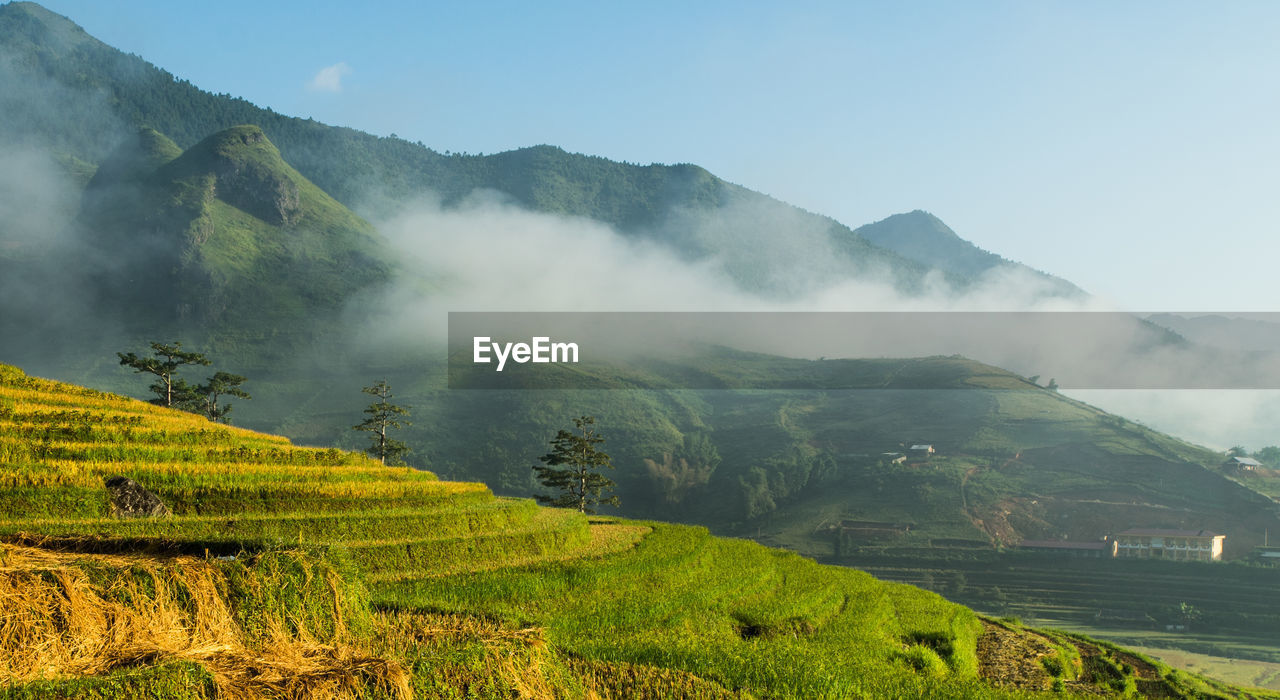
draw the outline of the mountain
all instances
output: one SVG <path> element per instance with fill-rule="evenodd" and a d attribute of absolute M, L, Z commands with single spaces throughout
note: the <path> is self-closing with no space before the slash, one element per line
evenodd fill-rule
<path fill-rule="evenodd" d="M 541 145 L 489 156 L 442 154 L 421 145 L 281 115 L 229 96 L 210 94 L 142 60 L 98 41 L 74 23 L 33 3 L 15 2 L 0 7 L 0 149 L 37 152 L 47 169 L 61 168 L 60 198 L 47 203 L 23 235 L 5 222 L 0 233 L 0 351 L 46 372 L 126 388 L 110 360 L 117 351 L 163 337 L 184 339 L 254 372 L 293 372 L 281 385 L 295 390 L 315 369 L 297 362 L 337 364 L 350 357 L 350 346 L 375 337 L 360 320 L 375 316 L 389 302 L 375 293 L 389 278 L 430 297 L 437 281 L 418 273 L 400 278 L 389 251 L 367 222 L 372 215 L 384 221 L 428 193 L 452 208 L 481 193 L 494 193 L 523 208 L 607 224 L 620 238 L 656 244 L 691 266 L 699 276 L 721 271 L 748 302 L 781 302 L 852 280 L 871 280 L 907 295 L 921 290 L 932 267 L 871 243 L 842 224 L 724 181 L 694 164 L 636 166 Z M 415 346 L 382 363 L 421 365 Z M 273 410 L 259 418 L 278 428 L 290 421 Z M 957 288 L 967 283 L 964 274 L 942 271 Z"/>
<path fill-rule="evenodd" d="M 1086 294 L 1070 282 L 1007 259 L 985 250 L 962 238 L 934 215 L 919 209 L 909 213 L 897 214 L 855 229 L 856 234 L 872 244 L 895 252 L 911 260 L 949 272 L 961 279 L 973 280 L 993 271 L 1015 271 L 1027 274 L 1046 285 L 1044 295 L 1068 298 L 1084 298 Z"/>
<path fill-rule="evenodd" d="M 115 352 L 161 338 L 194 343 L 245 371 L 293 364 L 295 358 L 315 354 L 317 337 L 348 337 L 346 315 L 362 295 L 373 295 L 392 279 L 395 267 L 387 243 L 374 227 L 290 167 L 260 128 L 243 124 L 219 131 L 184 150 L 167 136 L 146 126 L 132 133 L 105 156 L 74 203 L 65 231 L 26 240 L 22 255 L 0 260 L 0 347 L 7 354 L 71 376 L 109 378 L 116 372 L 108 361 Z"/>
<path fill-rule="evenodd" d="M 876 270 L 904 292 L 918 291 L 930 267 L 869 242 L 841 223 L 799 209 L 720 179 L 694 164 L 636 166 L 568 152 L 551 146 L 538 146 L 487 156 L 440 153 L 395 137 L 385 138 L 282 115 L 233 97 L 209 94 L 134 56 L 124 54 L 94 39 L 74 23 L 33 3 L 16 2 L 0 7 L 0 78 L 11 87 L 0 99 L 0 113 L 7 116 L 0 139 L 46 147 L 77 172 L 90 171 L 139 128 L 153 128 L 186 149 L 215 132 L 239 125 L 257 124 L 289 164 L 335 199 L 358 212 L 384 215 L 429 192 L 450 206 L 479 191 L 495 191 L 532 210 L 583 217 L 609 224 L 623 235 L 661 242 L 692 261 L 727 254 L 726 271 L 744 290 L 781 296 L 795 292 L 781 277 L 801 276 L 789 270 L 766 272 L 778 263 L 752 241 L 785 241 L 811 251 L 806 262 L 821 272 L 809 282 L 855 277 Z M 958 284 L 964 276 L 947 273 Z"/>
<path fill-rule="evenodd" d="M 192 326 L 211 334 L 236 328 L 243 332 L 313 324 L 321 314 L 338 314 L 355 293 L 390 277 L 385 243 L 373 227 L 310 182 L 283 160 L 278 150 L 257 126 L 237 126 L 215 133 L 180 154 L 175 143 L 153 129 L 141 129 L 136 138 L 123 142 L 104 162 L 86 188 L 79 224 L 88 234 L 99 298 L 110 300 L 110 307 L 133 309 L 145 332 L 188 332 Z"/>

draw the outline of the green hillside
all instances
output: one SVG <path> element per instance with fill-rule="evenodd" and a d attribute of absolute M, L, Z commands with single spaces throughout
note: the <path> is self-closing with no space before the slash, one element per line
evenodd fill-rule
<path fill-rule="evenodd" d="M 283 161 L 279 152 L 257 126 L 238 126 L 215 133 L 180 154 L 171 140 L 149 128 L 118 146 L 87 186 L 79 223 L 91 236 L 86 265 L 95 284 L 102 314 L 119 317 L 139 333 L 235 332 L 242 343 L 274 334 L 311 336 L 341 311 L 354 294 L 389 277 L 383 241 L 373 227 L 326 194 Z M 276 340 L 277 352 L 289 341 Z"/>
<path fill-rule="evenodd" d="M 528 447 L 553 428 L 554 416 L 584 413 L 600 416 L 613 448 L 627 513 L 702 523 L 722 533 L 748 535 L 819 557 L 858 547 L 1009 547 L 1025 539 L 1093 540 L 1133 527 L 1210 529 L 1227 534 L 1228 556 L 1242 557 L 1280 527 L 1275 502 L 1221 469 L 1221 456 L 1038 386 L 1007 371 L 958 357 L 813 361 L 714 349 L 695 357 L 625 366 L 573 365 L 577 386 L 632 387 L 601 391 L 447 391 L 408 400 L 442 406 L 429 423 L 409 430 L 416 444 L 429 446 L 420 457 L 450 476 L 483 480 L 513 494 L 535 489 L 527 468 L 535 456 Z M 909 531 L 887 541 L 840 527 L 842 520 L 911 524 Z M 483 451 L 452 448 L 458 435 L 482 435 Z M 933 444 L 934 455 L 907 455 L 912 444 Z M 683 381 L 720 390 L 672 390 L 671 383 Z M 477 372 L 475 387 L 493 380 L 493 372 Z M 458 376 L 453 386 L 472 386 Z M 899 463 L 886 452 L 908 457 Z"/>
<path fill-rule="evenodd" d="M 701 528 L 600 518 L 495 497 L 481 484 L 438 481 L 431 473 L 382 466 L 349 452 L 294 447 L 282 438 L 211 424 L 204 419 L 95 391 L 29 377 L 15 368 L 0 365 L 0 471 L 6 497 L 0 511 L 0 581 L 8 614 L 0 642 L 0 697 L 395 697 L 1030 697 L 1056 689 L 1054 696 L 1268 697 L 1169 669 L 1137 655 L 1090 640 L 984 619 L 933 594 L 742 541 L 713 538 Z M 173 512 L 161 518 L 110 518 L 103 477 L 125 475 L 153 489 Z"/>

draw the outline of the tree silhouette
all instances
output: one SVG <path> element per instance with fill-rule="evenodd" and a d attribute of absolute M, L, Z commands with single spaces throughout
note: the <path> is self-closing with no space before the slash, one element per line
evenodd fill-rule
<path fill-rule="evenodd" d="M 583 513 L 595 514 L 594 506 L 602 504 L 620 505 L 618 497 L 611 494 L 616 484 L 600 472 L 601 468 L 614 468 L 608 455 L 596 448 L 605 440 L 594 430 L 595 418 L 590 416 L 574 418 L 575 432 L 560 430 L 551 442 L 552 451 L 538 459 L 545 464 L 532 466 L 538 479 L 543 485 L 560 492 L 555 496 L 537 495 L 539 501 L 557 507 L 575 508 Z"/>
<path fill-rule="evenodd" d="M 194 388 L 196 410 L 215 422 L 219 421 L 227 422 L 226 416 L 231 410 L 233 406 L 229 403 L 218 404 L 221 397 L 226 396 L 244 399 L 251 399 L 250 395 L 241 388 L 246 379 L 242 376 L 220 371 L 207 379 L 205 383 Z"/>
<path fill-rule="evenodd" d="M 391 438 L 388 434 L 389 429 L 399 429 L 410 422 L 400 419 L 409 415 L 409 411 L 405 408 L 388 402 L 392 396 L 390 386 L 385 380 L 379 380 L 373 386 L 361 388 L 363 392 L 378 399 L 362 411 L 369 416 L 358 425 L 353 426 L 354 430 L 369 432 L 372 445 L 365 451 L 385 465 L 389 463 L 393 465 L 403 464 L 402 456 L 411 450 L 402 442 Z"/>
<path fill-rule="evenodd" d="M 176 341 L 168 345 L 156 342 L 149 343 L 153 353 L 153 357 L 140 357 L 134 353 L 117 353 L 121 365 L 133 368 L 136 373 L 150 373 L 158 378 L 149 388 L 157 397 L 150 402 L 167 407 L 180 407 L 194 398 L 196 390 L 175 374 L 180 367 L 188 365 L 202 365 L 207 366 L 212 364 L 203 354 L 181 350 L 181 342 Z"/>

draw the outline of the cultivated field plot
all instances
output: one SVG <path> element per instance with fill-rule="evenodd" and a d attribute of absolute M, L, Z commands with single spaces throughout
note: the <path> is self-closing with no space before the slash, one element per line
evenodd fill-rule
<path fill-rule="evenodd" d="M 39 379 L 0 365 L 0 697 L 194 698 L 319 697 L 703 697 L 1025 697 L 1054 692 L 1095 696 L 1151 691 L 1173 696 L 1260 697 L 1073 638 L 1046 636 L 1010 623 L 983 622 L 972 611 L 912 586 L 880 582 L 863 572 L 821 565 L 791 553 L 712 536 L 703 528 L 602 518 L 538 507 L 531 500 L 497 498 L 483 484 L 440 482 L 430 472 L 382 466 L 356 453 L 292 446 L 287 440 L 210 423 L 201 417 Z M 119 475 L 138 481 L 165 502 L 172 514 L 153 518 L 113 518 L 104 479 Z M 1016 675 L 992 659 L 1021 658 Z"/>

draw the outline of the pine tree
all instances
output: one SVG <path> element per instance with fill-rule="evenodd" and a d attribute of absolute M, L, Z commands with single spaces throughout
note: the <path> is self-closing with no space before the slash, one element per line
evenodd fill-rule
<path fill-rule="evenodd" d="M 242 376 L 220 371 L 207 379 L 205 383 L 194 388 L 193 410 L 204 415 L 213 421 L 228 422 L 226 417 L 233 407 L 230 403 L 219 404 L 220 398 L 224 396 L 235 397 L 243 399 L 251 399 L 250 395 L 240 387 L 247 379 Z"/>
<path fill-rule="evenodd" d="M 370 433 L 371 445 L 366 451 L 372 456 L 378 458 L 382 464 L 400 465 L 404 463 L 400 456 L 411 451 L 403 442 L 391 438 L 388 434 L 388 430 L 401 428 L 405 424 L 412 424 L 399 418 L 409 416 L 409 411 L 405 408 L 388 402 L 392 396 L 389 384 L 384 380 L 379 380 L 373 386 L 361 388 L 363 392 L 374 396 L 379 399 L 363 410 L 369 417 L 352 429 Z"/>
<path fill-rule="evenodd" d="M 140 357 L 134 353 L 117 353 L 121 365 L 131 367 L 138 373 L 147 373 L 155 375 L 158 380 L 148 388 L 157 396 L 151 403 L 167 407 L 180 407 L 194 398 L 195 388 L 175 375 L 179 368 L 186 365 L 202 365 L 207 366 L 212 364 L 203 354 L 181 350 L 181 342 L 176 341 L 169 345 L 156 342 L 150 343 L 154 357 Z"/>
<path fill-rule="evenodd" d="M 603 496 L 607 492 L 611 493 L 616 485 L 599 471 L 602 467 L 614 468 L 609 456 L 596 447 L 605 441 L 594 429 L 595 417 L 584 416 L 574 419 L 576 433 L 561 429 L 551 443 L 552 451 L 538 459 L 545 464 L 532 466 L 538 479 L 543 485 L 561 492 L 555 496 L 537 495 L 539 501 L 557 507 L 575 508 L 583 513 L 595 514 L 594 506 L 602 504 L 620 505 L 616 495 Z"/>

